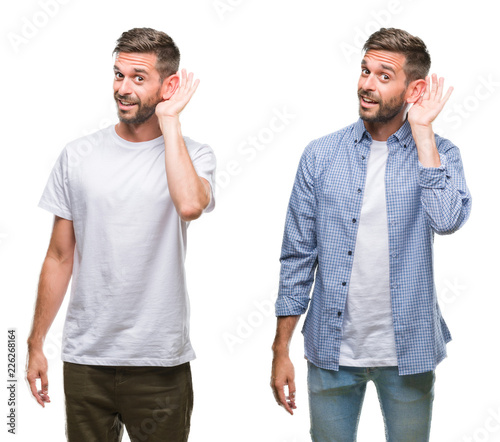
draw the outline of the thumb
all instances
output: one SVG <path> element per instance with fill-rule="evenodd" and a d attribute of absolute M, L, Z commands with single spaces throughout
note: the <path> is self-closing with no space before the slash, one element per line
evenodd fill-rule
<path fill-rule="evenodd" d="M 294 380 L 289 380 L 288 385 L 288 391 L 289 395 L 288 400 L 291 402 L 292 408 L 295 408 L 295 400 L 296 388 Z"/>
<path fill-rule="evenodd" d="M 47 371 L 45 370 L 40 372 L 41 385 L 41 389 L 43 394 L 48 394 L 48 390 L 49 386 Z"/>

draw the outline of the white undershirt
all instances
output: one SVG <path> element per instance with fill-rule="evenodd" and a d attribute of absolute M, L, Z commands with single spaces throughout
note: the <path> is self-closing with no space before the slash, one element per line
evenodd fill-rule
<path fill-rule="evenodd" d="M 397 360 L 391 304 L 389 274 L 389 246 L 385 186 L 385 172 L 388 153 L 387 142 L 373 141 L 367 167 L 367 174 L 356 242 L 354 253 L 353 264 L 343 326 L 343 336 L 340 351 L 340 365 L 361 367 L 396 366 Z"/>

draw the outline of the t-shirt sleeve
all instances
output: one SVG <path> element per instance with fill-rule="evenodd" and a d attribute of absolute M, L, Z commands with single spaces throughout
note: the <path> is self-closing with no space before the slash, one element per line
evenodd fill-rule
<path fill-rule="evenodd" d="M 59 156 L 53 168 L 46 185 L 40 200 L 38 206 L 58 216 L 69 220 L 73 220 L 69 192 L 68 167 L 68 160 L 66 148 L 64 149 Z"/>
<path fill-rule="evenodd" d="M 192 157 L 193 165 L 198 175 L 199 176 L 206 179 L 210 185 L 210 202 L 203 212 L 207 213 L 213 210 L 215 203 L 215 197 L 214 193 L 215 185 L 216 157 L 212 149 L 207 144 L 202 144 Z"/>

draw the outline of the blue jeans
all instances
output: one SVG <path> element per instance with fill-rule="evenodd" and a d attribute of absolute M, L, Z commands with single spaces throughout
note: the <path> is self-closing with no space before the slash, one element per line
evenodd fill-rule
<path fill-rule="evenodd" d="M 367 383 L 372 380 L 376 387 L 384 419 L 387 442 L 423 442 L 429 440 L 435 377 L 434 371 L 413 375 L 399 376 L 397 367 L 358 368 L 341 366 L 339 371 L 321 369 L 308 361 L 308 382 L 311 428 L 311 437 L 314 442 L 356 442 L 356 434 Z"/>

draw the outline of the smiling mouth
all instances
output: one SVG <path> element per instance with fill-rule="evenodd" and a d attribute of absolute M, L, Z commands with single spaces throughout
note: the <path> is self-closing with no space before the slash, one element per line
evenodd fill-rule
<path fill-rule="evenodd" d="M 132 102 L 124 100 L 119 99 L 117 98 L 116 100 L 118 105 L 118 109 L 122 111 L 127 111 L 133 109 L 137 104 L 136 102 Z"/>
<path fill-rule="evenodd" d="M 360 95 L 360 100 L 362 104 L 370 105 L 374 105 L 379 103 L 378 102 L 367 97 Z"/>
<path fill-rule="evenodd" d="M 130 107 L 136 105 L 137 103 L 130 102 L 122 100 L 118 100 L 120 104 L 122 104 L 124 106 L 128 106 Z"/>

